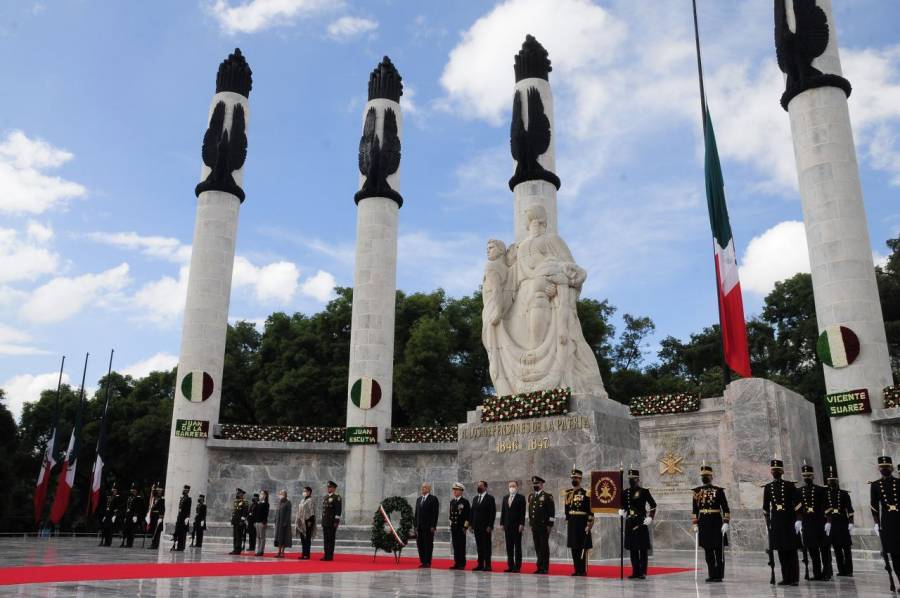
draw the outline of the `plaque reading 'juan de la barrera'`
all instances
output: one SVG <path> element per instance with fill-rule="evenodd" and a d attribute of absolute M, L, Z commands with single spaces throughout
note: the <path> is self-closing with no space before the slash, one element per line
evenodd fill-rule
<path fill-rule="evenodd" d="M 192 420 L 176 419 L 175 436 L 189 438 L 200 438 L 205 439 L 209 437 L 209 421 L 203 420 Z"/>

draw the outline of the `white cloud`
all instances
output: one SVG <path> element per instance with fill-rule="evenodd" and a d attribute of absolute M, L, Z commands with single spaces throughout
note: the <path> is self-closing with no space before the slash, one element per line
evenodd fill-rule
<path fill-rule="evenodd" d="M 398 238 L 398 271 L 399 289 L 432 291 L 435 285 L 444 289 L 451 295 L 471 294 L 478 287 L 482 279 L 486 239 L 482 239 L 470 234 L 445 235 L 438 237 L 426 230 L 420 230 L 400 234 Z"/>
<path fill-rule="evenodd" d="M 58 277 L 35 289 L 20 309 L 20 316 L 29 322 L 45 324 L 62 321 L 75 315 L 88 305 L 94 303 L 104 304 L 109 295 L 115 295 L 130 283 L 128 263 L 123 263 L 118 266 L 96 274 L 86 274 L 75 277 Z"/>
<path fill-rule="evenodd" d="M 179 269 L 179 275 L 177 279 L 170 276 L 164 276 L 156 280 L 145 283 L 135 294 L 133 298 L 135 306 L 139 308 L 139 318 L 153 322 L 164 323 L 172 321 L 182 313 L 185 307 L 188 282 L 189 267 L 185 265 Z"/>
<path fill-rule="evenodd" d="M 28 228 L 28 236 L 24 239 L 15 229 L 6 229 L 0 228 L 0 283 L 19 281 L 32 281 L 43 275 L 55 273 L 59 266 L 59 256 L 54 252 L 43 246 L 44 242 L 52 235 L 52 230 L 36 223 L 31 223 Z"/>
<path fill-rule="evenodd" d="M 210 9 L 223 31 L 230 34 L 241 33 L 255 33 L 272 27 L 291 25 L 296 19 L 309 17 L 344 4 L 339 0 L 248 0 L 233 7 L 229 1 L 223 0 L 217 0 L 210 5 Z"/>
<path fill-rule="evenodd" d="M 119 372 L 125 375 L 129 375 L 136 379 L 145 377 L 152 372 L 157 371 L 167 372 L 177 366 L 179 357 L 165 352 L 159 352 L 143 360 L 134 363 L 124 368 Z"/>
<path fill-rule="evenodd" d="M 28 222 L 27 231 L 28 237 L 38 243 L 47 243 L 53 238 L 54 234 L 52 227 L 32 220 Z"/>
<path fill-rule="evenodd" d="M 292 299 L 298 287 L 299 270 L 294 263 L 283 261 L 275 262 L 261 267 L 253 265 L 248 259 L 237 255 L 234 265 L 232 284 L 234 288 L 249 287 L 253 288 L 255 296 L 259 301 L 278 301 L 286 303 Z"/>
<path fill-rule="evenodd" d="M 48 389 L 56 390 L 59 379 L 59 371 L 36 375 L 26 374 L 14 376 L 3 383 L 1 387 L 5 390 L 7 405 L 15 418 L 19 420 L 25 403 L 39 400 L 41 392 Z M 63 373 L 62 382 L 68 384 L 70 381 L 69 374 Z"/>
<path fill-rule="evenodd" d="M 121 232 L 115 233 L 93 232 L 86 235 L 92 241 L 134 251 L 139 251 L 144 255 L 180 264 L 189 262 L 191 255 L 191 246 L 182 244 L 178 239 L 170 237 L 154 236 L 142 236 L 135 232 Z"/>
<path fill-rule="evenodd" d="M 40 139 L 30 139 L 22 131 L 14 130 L 0 144 L 0 211 L 12 214 L 39 214 L 65 203 L 68 199 L 84 197 L 88 191 L 81 185 L 58 177 L 46 174 L 45 170 L 57 168 L 71 160 L 74 156 L 69 152 L 55 147 Z"/>
<path fill-rule="evenodd" d="M 301 292 L 305 295 L 324 303 L 334 297 L 334 288 L 336 284 L 334 276 L 328 272 L 320 270 L 315 274 L 304 281 L 301 287 Z"/>
<path fill-rule="evenodd" d="M 377 21 L 365 18 L 349 16 L 343 16 L 329 24 L 327 28 L 328 35 L 333 39 L 340 41 L 347 40 L 376 30 L 379 25 Z"/>
<path fill-rule="evenodd" d="M 0 354 L 9 355 L 25 355 L 46 354 L 47 351 L 34 347 L 24 343 L 31 341 L 31 335 L 23 331 L 14 328 L 0 322 Z"/>
<path fill-rule="evenodd" d="M 774 287 L 775 283 L 791 277 L 800 272 L 810 272 L 810 266 L 806 235 L 803 222 L 797 221 L 786 221 L 777 224 L 751 240 L 746 249 L 739 272 L 742 289 L 763 296 L 767 295 Z"/>

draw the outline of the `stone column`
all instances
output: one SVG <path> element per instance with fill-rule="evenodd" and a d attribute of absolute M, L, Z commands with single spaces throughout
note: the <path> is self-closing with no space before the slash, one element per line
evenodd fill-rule
<path fill-rule="evenodd" d="M 399 193 L 400 140 L 402 131 L 402 121 L 399 100 L 402 93 L 401 76 L 387 56 L 370 75 L 368 101 L 363 112 L 363 133 L 360 143 L 360 189 L 355 196 L 357 207 L 357 237 L 353 297 L 347 407 L 347 427 L 365 426 L 377 428 L 378 441 L 382 443 L 391 424 L 398 220 L 402 199 Z M 347 459 L 344 498 L 345 521 L 352 524 L 368 524 L 383 497 L 384 486 L 383 457 L 377 444 L 351 446 Z"/>
<path fill-rule="evenodd" d="M 823 365 L 827 393 L 867 388 L 874 408 L 882 407 L 882 390 L 892 382 L 884 324 L 876 282 L 871 248 L 847 101 L 851 85 L 843 78 L 830 0 L 819 0 L 810 15 L 794 15 L 793 3 L 776 1 L 776 43 L 781 67 L 786 74 L 786 90 L 781 103 L 789 113 L 809 252 L 819 332 L 835 326 L 844 326 L 856 333 L 860 342 L 859 357 L 847 367 L 837 368 Z M 871 526 L 868 481 L 877 477 L 876 458 L 881 449 L 878 431 L 867 414 L 831 418 L 838 472 L 843 486 L 851 492 L 858 525 Z M 798 40 L 820 25 L 823 15 L 826 20 L 827 44 L 810 63 L 807 43 L 804 50 L 795 49 Z M 787 9 L 782 22 L 781 6 Z"/>
<path fill-rule="evenodd" d="M 175 522 L 178 499 L 185 484 L 190 485 L 193 499 L 206 491 L 208 476 L 207 439 L 175 436 L 178 420 L 196 420 L 208 423 L 209 433 L 218 421 L 229 305 L 239 208 L 245 197 L 242 189 L 243 167 L 247 143 L 245 132 L 249 113 L 248 98 L 252 83 L 252 73 L 240 50 L 236 49 L 219 67 L 214 95 L 209 110 L 208 127 L 203 139 L 200 183 L 196 186 L 197 208 L 180 353 L 177 371 L 165 490 L 168 507 L 164 516 L 167 523 Z"/>
<path fill-rule="evenodd" d="M 555 152 L 553 99 L 548 79 L 549 73 L 552 69 L 547 51 L 532 35 L 527 35 L 520 51 L 515 58 L 515 91 L 521 104 L 520 115 L 526 132 L 517 143 L 515 132 L 512 136 L 512 145 L 519 148 L 519 158 L 516 162 L 516 171 L 508 183 L 515 196 L 515 211 L 514 215 L 515 239 L 517 243 L 526 236 L 525 210 L 532 205 L 542 205 L 547 213 L 547 234 L 558 234 L 557 221 L 557 192 L 561 184 L 556 174 Z M 537 161 L 539 168 L 528 167 L 526 155 L 538 154 Z M 536 96 L 528 94 L 533 88 L 539 95 L 539 104 L 531 105 Z M 514 99 L 513 120 L 519 120 Z M 540 122 L 530 123 L 531 116 L 537 117 Z"/>

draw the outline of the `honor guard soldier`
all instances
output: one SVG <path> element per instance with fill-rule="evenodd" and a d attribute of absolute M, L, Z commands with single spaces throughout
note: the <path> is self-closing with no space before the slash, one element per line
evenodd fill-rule
<path fill-rule="evenodd" d="M 837 576 L 853 576 L 853 567 L 851 551 L 852 542 L 851 535 L 854 525 L 854 512 L 849 492 L 840 488 L 838 478 L 833 467 L 829 467 L 829 472 L 827 478 L 827 491 L 826 514 L 828 521 L 826 525 L 826 531 L 830 543 L 833 548 L 837 569 Z"/>
<path fill-rule="evenodd" d="M 590 508 L 590 498 L 587 491 L 581 487 L 583 475 L 581 470 L 573 469 L 571 473 L 571 483 L 573 487 L 566 490 L 564 510 L 567 527 L 567 545 L 571 551 L 574 569 L 573 576 L 587 576 L 587 551 L 592 548 L 592 539 L 591 530 L 595 519 Z"/>
<path fill-rule="evenodd" d="M 469 528 L 470 512 L 470 503 L 463 495 L 465 488 L 463 484 L 456 482 L 452 487 L 453 497 L 450 502 L 449 511 L 449 516 L 451 540 L 454 563 L 449 569 L 464 570 L 466 565 L 466 532 Z"/>
<path fill-rule="evenodd" d="M 640 486 L 640 472 L 635 469 L 628 469 L 629 488 L 624 491 L 621 516 L 624 517 L 624 546 L 629 550 L 632 568 L 632 573 L 628 579 L 645 579 L 648 565 L 648 551 L 650 547 L 650 537 L 649 528 L 655 516 L 657 505 L 649 490 Z"/>
<path fill-rule="evenodd" d="M 547 574 L 550 560 L 549 547 L 549 534 L 555 522 L 555 506 L 552 495 L 543 490 L 545 480 L 538 476 L 532 476 L 533 493 L 529 495 L 528 512 L 536 556 L 536 567 L 535 574 Z"/>
<path fill-rule="evenodd" d="M 133 548 L 134 538 L 135 534 L 139 528 L 142 514 L 144 513 L 144 505 L 139 493 L 137 485 L 132 484 L 130 494 L 126 500 L 123 520 L 123 537 L 121 547 Z"/>
<path fill-rule="evenodd" d="M 724 547 L 728 545 L 727 534 L 729 528 L 730 512 L 725 494 L 724 489 L 712 484 L 713 472 L 711 467 L 704 464 L 700 469 L 702 485 L 693 489 L 693 523 L 694 531 L 698 536 L 698 542 L 700 547 L 704 548 L 709 576 L 705 582 L 721 582 L 724 578 Z"/>
<path fill-rule="evenodd" d="M 100 520 L 102 536 L 100 546 L 111 546 L 115 527 L 119 518 L 118 514 L 120 498 L 117 487 L 114 483 L 110 490 Z"/>
<path fill-rule="evenodd" d="M 801 521 L 799 492 L 793 482 L 783 480 L 783 460 L 773 459 L 769 462 L 773 480 L 764 486 L 763 509 L 769 533 L 769 548 L 777 552 L 781 570 L 782 579 L 778 585 L 796 586 L 799 582 L 799 562 L 797 552 L 797 535 L 802 527 Z"/>
<path fill-rule="evenodd" d="M 204 532 L 206 528 L 206 522 L 207 506 L 205 503 L 205 494 L 199 494 L 193 524 L 191 546 L 194 547 L 202 547 Z"/>
<path fill-rule="evenodd" d="M 249 507 L 247 502 L 244 497 L 246 493 L 243 489 L 237 487 L 235 497 L 233 504 L 231 518 L 231 524 L 233 528 L 233 550 L 228 554 L 233 555 L 240 555 L 242 551 L 243 538 L 248 517 Z"/>
<path fill-rule="evenodd" d="M 324 556 L 319 560 L 328 561 L 332 561 L 336 542 L 336 532 L 341 520 L 342 508 L 342 500 L 340 495 L 336 493 L 337 484 L 332 481 L 327 481 L 327 492 L 323 500 L 322 515 L 322 519 L 324 550 Z"/>
<path fill-rule="evenodd" d="M 184 485 L 182 495 L 179 500 L 178 511 L 175 527 L 173 548 L 170 550 L 180 551 L 184 551 L 186 543 L 190 520 L 192 501 L 189 495 L 190 489 L 190 485 Z"/>
<path fill-rule="evenodd" d="M 820 581 L 830 581 L 833 574 L 831 559 L 831 553 L 825 528 L 826 524 L 826 514 L 827 492 L 826 487 L 814 484 L 814 470 L 812 466 L 804 463 L 801 468 L 801 473 L 804 483 L 800 490 L 800 494 L 802 521 L 802 536 L 804 544 L 811 558 L 813 567 L 813 580 Z"/>
<path fill-rule="evenodd" d="M 881 545 L 887 561 L 889 555 L 895 573 L 899 572 L 900 562 L 900 480 L 893 475 L 893 466 L 891 456 L 879 456 L 878 465 L 881 476 L 879 480 L 871 482 L 870 493 L 870 501 L 873 518 L 875 522 L 875 531 L 880 537 Z"/>
<path fill-rule="evenodd" d="M 163 494 L 163 489 L 157 484 L 153 491 L 152 505 L 150 511 L 150 523 L 148 531 L 152 534 L 152 539 L 150 549 L 158 549 L 162 532 L 165 509 L 165 500 Z"/>

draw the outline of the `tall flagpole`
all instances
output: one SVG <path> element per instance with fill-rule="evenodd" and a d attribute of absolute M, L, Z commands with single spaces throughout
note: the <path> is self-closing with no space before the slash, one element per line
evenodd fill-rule
<path fill-rule="evenodd" d="M 95 454 L 95 460 L 91 478 L 92 486 L 94 482 L 94 475 L 102 475 L 102 470 L 103 464 L 101 452 L 103 448 L 102 444 L 107 424 L 106 420 L 110 398 L 111 380 L 111 368 L 115 349 L 111 349 L 109 361 L 108 372 L 106 380 L 106 394 L 104 406 L 101 417 L 100 431 L 98 435 L 98 439 Z M 90 515 L 94 508 L 92 497 L 93 497 L 93 486 L 89 489 L 86 514 Z M 101 464 L 101 471 L 97 472 L 98 459 Z"/>

